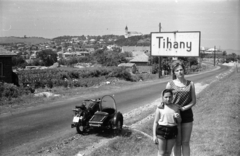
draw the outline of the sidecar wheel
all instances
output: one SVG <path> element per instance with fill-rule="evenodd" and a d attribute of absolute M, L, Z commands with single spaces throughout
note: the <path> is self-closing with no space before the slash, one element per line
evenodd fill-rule
<path fill-rule="evenodd" d="M 121 134 L 122 130 L 122 125 L 123 125 L 121 121 L 119 119 L 116 124 L 117 124 L 116 127 L 115 131 L 114 129 L 114 134 L 117 135 Z"/>

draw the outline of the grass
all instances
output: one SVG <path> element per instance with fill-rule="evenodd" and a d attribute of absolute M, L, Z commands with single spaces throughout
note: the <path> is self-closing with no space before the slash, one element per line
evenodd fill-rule
<path fill-rule="evenodd" d="M 134 132 L 133 132 L 129 135 L 131 136 L 124 137 L 126 136 L 122 136 L 117 140 L 119 141 L 113 141 L 108 144 L 108 146 L 106 146 L 92 153 L 91 156 L 100 156 L 98 155 L 105 156 L 120 156 L 118 155 L 125 156 L 136 156 L 134 155 L 140 156 L 144 156 L 149 155 L 150 152 L 151 154 L 153 147 L 155 150 L 156 146 L 152 143 L 153 142 L 146 137 L 138 133 Z"/>
<path fill-rule="evenodd" d="M 195 121 L 191 139 L 191 155 L 196 156 L 235 156 L 240 155 L 240 109 L 240 73 L 235 72 L 221 80 L 214 83 L 200 93 L 197 97 L 197 105 L 193 108 Z M 91 154 L 93 156 L 97 156 L 101 155 L 108 156 L 126 156 L 124 155 L 139 156 L 146 155 L 150 156 L 157 155 L 157 149 L 150 139 L 139 133 L 133 132 L 127 137 L 121 137 L 115 141 L 112 142 L 102 148 L 98 149 Z M 138 129 L 152 136 L 152 130 L 153 118 L 151 120 L 145 123 L 141 126 Z"/>
<path fill-rule="evenodd" d="M 193 133 L 192 138 L 192 152 L 194 156 L 210 156 L 214 155 L 219 156 L 227 156 L 225 155 L 234 156 L 240 154 L 240 115 L 239 117 L 240 109 L 240 73 L 235 73 L 226 79 L 215 83 L 206 90 L 198 99 L 198 104 L 194 110 L 195 118 Z"/>

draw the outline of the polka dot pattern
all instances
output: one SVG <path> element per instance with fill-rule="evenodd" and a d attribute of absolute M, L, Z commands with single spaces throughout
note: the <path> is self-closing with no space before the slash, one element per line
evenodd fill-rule
<path fill-rule="evenodd" d="M 176 104 L 183 106 L 187 105 L 188 104 L 192 101 L 191 90 L 191 81 L 187 80 L 187 85 L 184 87 L 179 87 L 175 85 L 173 81 L 170 82 L 170 86 L 172 90 L 173 88 L 173 103 Z"/>

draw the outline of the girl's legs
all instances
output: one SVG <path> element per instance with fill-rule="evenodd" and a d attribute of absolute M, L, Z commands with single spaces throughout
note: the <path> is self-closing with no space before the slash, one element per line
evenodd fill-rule
<path fill-rule="evenodd" d="M 190 140 L 192 131 L 193 123 L 194 122 L 191 122 L 187 123 L 182 123 L 181 126 L 182 133 L 181 131 L 182 138 L 180 139 L 182 139 L 181 144 L 182 142 L 182 150 L 183 156 L 190 156 Z"/>
<path fill-rule="evenodd" d="M 159 139 L 158 137 L 158 156 L 165 156 L 164 153 L 165 155 L 166 145 L 166 140 L 164 139 Z"/>
<path fill-rule="evenodd" d="M 182 138 L 181 140 L 182 136 L 181 130 L 182 132 L 181 128 L 182 130 L 181 125 L 180 123 L 178 126 L 178 134 L 176 139 L 176 143 L 174 147 L 173 148 L 173 156 L 181 156 L 182 150 L 181 151 L 182 142 Z"/>
<path fill-rule="evenodd" d="M 166 141 L 166 145 L 165 156 L 170 156 L 172 150 L 175 143 L 176 143 L 176 139 L 170 139 Z"/>

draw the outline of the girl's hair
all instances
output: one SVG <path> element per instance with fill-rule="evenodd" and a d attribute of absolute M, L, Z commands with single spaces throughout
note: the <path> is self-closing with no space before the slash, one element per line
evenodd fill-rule
<path fill-rule="evenodd" d="M 171 89 L 164 89 L 162 92 L 162 99 L 163 101 L 163 97 L 165 93 L 170 93 L 172 97 L 173 95 L 173 90 Z M 165 104 L 163 103 L 165 102 L 161 102 L 161 103 L 158 107 L 159 109 L 163 109 Z"/>
<path fill-rule="evenodd" d="M 185 67 L 183 63 L 184 62 L 182 62 L 178 60 L 177 60 L 173 62 L 172 63 L 171 67 L 172 71 L 172 78 L 173 80 L 176 79 L 175 70 L 177 67 L 181 66 L 183 69 L 185 73 Z"/>
<path fill-rule="evenodd" d="M 162 92 L 162 97 L 163 97 L 165 93 L 170 93 L 173 97 L 173 90 L 171 89 L 164 89 Z"/>

